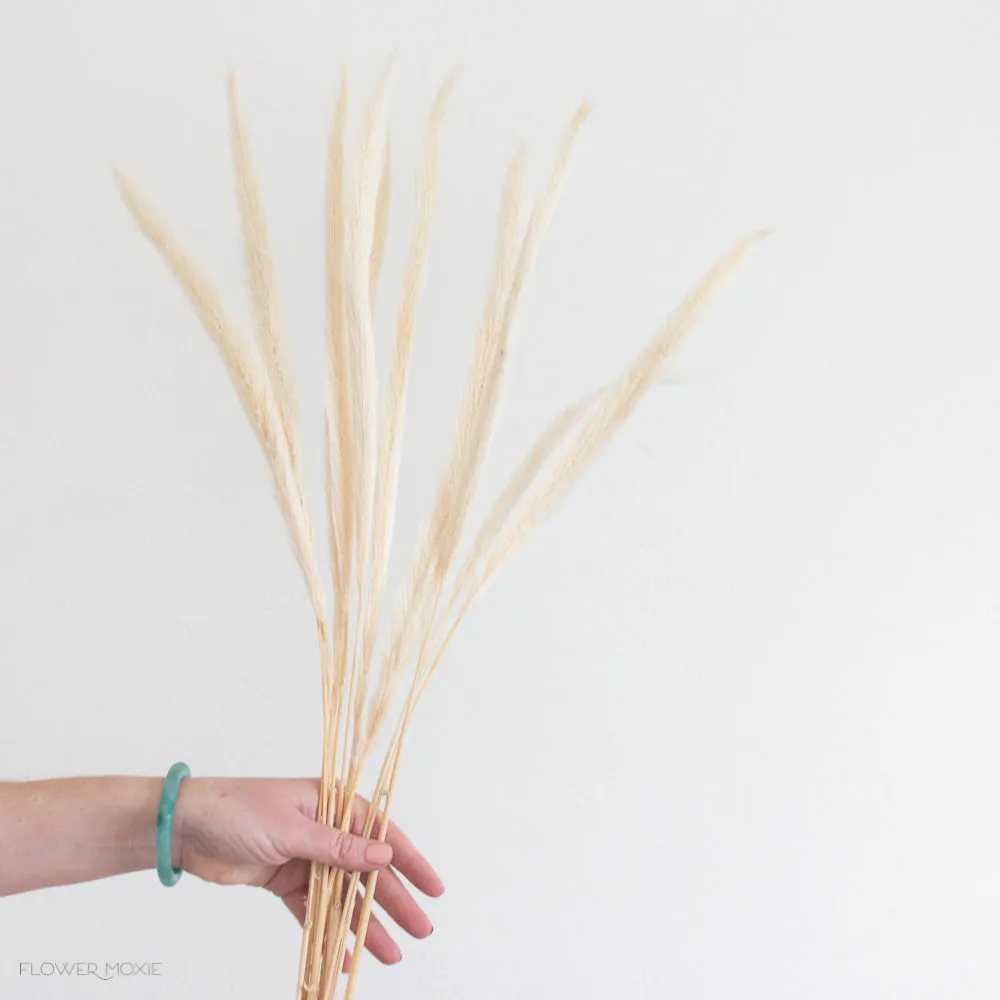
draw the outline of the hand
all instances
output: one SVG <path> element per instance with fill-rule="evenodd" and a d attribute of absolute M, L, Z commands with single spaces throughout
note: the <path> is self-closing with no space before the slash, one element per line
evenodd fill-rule
<path fill-rule="evenodd" d="M 429 919 L 401 882 L 400 873 L 419 891 L 436 898 L 445 888 L 431 866 L 392 822 L 383 845 L 356 835 L 362 828 L 369 803 L 355 798 L 353 833 L 344 833 L 317 822 L 320 782 L 307 779 L 252 779 L 188 778 L 182 783 L 174 819 L 174 865 L 208 881 L 226 885 L 239 884 L 260 886 L 280 897 L 300 922 L 304 922 L 311 864 L 315 860 L 349 871 L 380 871 L 374 899 L 397 924 L 415 938 L 426 938 L 433 930 Z M 372 914 L 364 946 L 381 962 L 389 965 L 401 960 L 401 951 L 382 923 Z M 352 925 L 354 930 L 363 893 L 359 888 Z"/>

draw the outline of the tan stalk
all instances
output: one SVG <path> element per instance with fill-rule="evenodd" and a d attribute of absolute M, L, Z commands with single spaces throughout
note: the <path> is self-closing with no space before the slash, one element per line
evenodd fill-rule
<path fill-rule="evenodd" d="M 414 682 L 411 686 L 396 739 L 386 754 L 386 761 L 392 760 L 388 768 L 388 788 L 383 791 L 386 768 L 384 767 L 375 793 L 372 797 L 362 834 L 370 838 L 374 816 L 378 813 L 379 803 L 383 800 L 378 840 L 384 842 L 388 828 L 390 808 L 403 747 L 409 723 L 413 713 L 416 688 L 416 678 L 421 674 L 424 661 L 428 651 L 431 635 L 429 630 L 424 637 L 415 672 Z M 353 993 L 368 925 L 375 894 L 378 875 L 377 871 L 370 874 L 363 899 L 356 934 L 355 960 L 351 964 L 344 1000 L 351 1000 Z M 355 890 L 359 878 L 356 873 L 351 880 L 351 891 Z M 436 604 L 430 620 L 436 616 Z"/>
<path fill-rule="evenodd" d="M 365 680 L 360 665 L 364 653 L 358 648 L 363 637 L 360 626 L 368 567 L 373 498 L 378 388 L 375 367 L 370 295 L 372 258 L 376 226 L 378 187 L 373 181 L 376 161 L 375 146 L 381 128 L 393 68 L 392 63 L 383 74 L 367 112 L 359 143 L 345 166 L 344 212 L 346 253 L 343 263 L 344 308 L 350 371 L 351 417 L 356 447 L 356 478 L 351 484 L 355 492 L 354 541 L 357 572 L 352 589 L 356 595 L 355 628 L 347 675 L 346 700 L 341 696 L 342 731 L 337 737 L 337 754 L 342 762 L 341 787 L 335 822 L 342 830 L 349 826 L 359 772 L 358 761 L 360 703 L 364 700 Z M 331 929 L 340 928 L 349 917 L 350 906 L 341 907 L 343 872 L 335 873 L 331 895 L 332 902 Z M 329 970 L 330 940 L 324 949 L 327 959 L 324 977 L 333 971 Z M 346 640 L 341 648 L 346 656 Z"/>
<path fill-rule="evenodd" d="M 349 87 L 346 72 L 341 77 L 334 108 L 327 159 L 325 229 L 326 339 L 329 375 L 326 411 L 326 496 L 331 568 L 334 586 L 334 624 L 333 653 L 329 677 L 324 677 L 324 686 L 331 691 L 333 706 L 332 721 L 325 727 L 324 736 L 319 820 L 333 826 L 338 806 L 335 784 L 337 773 L 337 750 L 342 719 L 342 693 L 346 671 L 346 653 L 350 616 L 349 595 L 354 558 L 354 509 L 352 483 L 355 461 L 350 382 L 350 355 L 347 340 L 344 277 L 345 241 L 344 194 L 345 150 L 349 102 Z M 327 865 L 312 864 L 307 908 L 311 928 L 303 933 L 303 948 L 309 952 L 305 975 L 300 975 L 299 988 L 302 997 L 315 996 L 319 990 L 320 962 L 335 875 Z"/>

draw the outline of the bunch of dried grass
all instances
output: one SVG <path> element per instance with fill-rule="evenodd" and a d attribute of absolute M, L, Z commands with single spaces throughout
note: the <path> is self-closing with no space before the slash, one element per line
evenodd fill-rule
<path fill-rule="evenodd" d="M 384 73 L 368 106 L 356 141 L 348 141 L 348 84 L 342 76 L 331 128 L 326 191 L 326 306 L 328 385 L 325 437 L 326 511 L 333 598 L 331 610 L 314 542 L 315 533 L 304 486 L 297 396 L 279 306 L 260 192 L 234 81 L 228 84 L 230 129 L 254 323 L 253 337 L 243 334 L 228 316 L 213 285 L 194 264 L 138 190 L 119 172 L 116 177 L 129 212 L 176 277 L 221 356 L 267 462 L 317 622 L 321 660 L 324 729 L 320 821 L 347 830 L 363 769 L 400 693 L 404 693 L 363 826 L 365 835 L 384 839 L 403 746 L 414 713 L 461 620 L 507 557 L 550 512 L 634 408 L 678 343 L 762 232 L 742 240 L 706 274 L 639 356 L 614 380 L 553 419 L 503 489 L 459 564 L 455 561 L 495 424 L 517 307 L 527 277 L 561 191 L 587 106 L 578 108 L 563 139 L 546 188 L 523 225 L 523 155 L 512 161 L 502 191 L 493 271 L 451 455 L 379 663 L 373 657 L 383 613 L 396 501 L 403 425 L 413 341 L 427 258 L 436 187 L 439 133 L 453 80 L 442 85 L 428 119 L 416 172 L 416 217 L 396 315 L 391 364 L 381 403 L 374 355 L 372 303 L 385 251 L 391 193 L 389 143 L 382 133 L 391 72 Z M 354 918 L 355 947 L 344 995 L 352 996 L 378 877 L 372 873 L 356 909 L 359 876 L 316 864 L 312 871 L 298 981 L 299 1000 L 334 997 Z"/>

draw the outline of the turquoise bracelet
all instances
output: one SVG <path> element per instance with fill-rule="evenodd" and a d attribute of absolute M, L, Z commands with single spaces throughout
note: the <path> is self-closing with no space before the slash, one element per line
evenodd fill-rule
<path fill-rule="evenodd" d="M 157 819 L 156 842 L 156 859 L 158 876 L 163 885 L 169 887 L 177 883 L 182 873 L 182 869 L 173 867 L 172 856 L 172 840 L 174 812 L 182 780 L 190 776 L 190 770 L 184 762 L 177 762 L 170 769 L 164 782 Z"/>

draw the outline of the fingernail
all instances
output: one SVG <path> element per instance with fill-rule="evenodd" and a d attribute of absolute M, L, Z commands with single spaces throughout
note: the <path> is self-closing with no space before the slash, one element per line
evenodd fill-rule
<path fill-rule="evenodd" d="M 381 866 L 388 865 L 392 858 L 392 849 L 390 845 L 379 842 L 373 842 L 367 847 L 365 853 L 365 861 L 370 864 Z"/>

